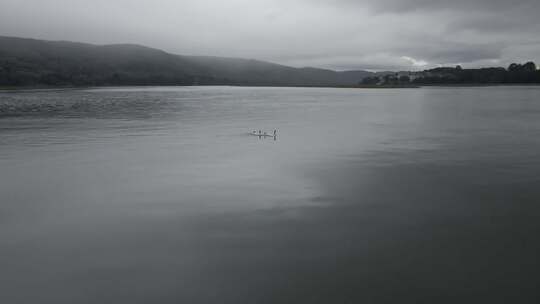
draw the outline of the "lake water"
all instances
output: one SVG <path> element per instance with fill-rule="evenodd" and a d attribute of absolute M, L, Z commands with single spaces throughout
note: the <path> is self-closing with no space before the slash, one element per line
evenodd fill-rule
<path fill-rule="evenodd" d="M 436 88 L 379 90 L 367 89 L 199 87 L 150 87 L 0 92 L 0 303 L 311 303 L 536 303 L 540 298 L 540 110 L 540 87 Z M 278 131 L 277 138 L 260 139 L 247 133 L 257 130 Z"/>

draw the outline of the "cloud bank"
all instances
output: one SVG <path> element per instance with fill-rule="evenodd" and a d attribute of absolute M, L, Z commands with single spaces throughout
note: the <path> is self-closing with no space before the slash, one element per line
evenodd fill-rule
<path fill-rule="evenodd" d="M 312 66 L 336 69 L 405 70 L 423 69 L 434 66 L 460 64 L 467 67 L 499 65 L 505 66 L 514 61 L 540 60 L 540 22 L 537 17 L 540 12 L 540 0 L 522 0 L 517 3 L 497 0 L 383 0 L 375 1 L 357 0 L 301 0 L 297 1 L 275 0 L 153 0 L 97 0 L 93 1 L 71 0 L 1 0 L 0 5 L 0 35 L 31 37 L 45 39 L 82 41 L 101 44 L 112 43 L 136 43 L 163 49 L 173 53 L 254 58 L 295 66 Z"/>

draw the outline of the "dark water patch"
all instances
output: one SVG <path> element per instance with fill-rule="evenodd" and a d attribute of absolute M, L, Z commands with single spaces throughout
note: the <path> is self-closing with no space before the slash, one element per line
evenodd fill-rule
<path fill-rule="evenodd" d="M 18 117 L 86 118 L 107 118 L 142 119 L 154 117 L 163 117 L 182 110 L 182 103 L 176 101 L 165 93 L 160 96 L 129 92 L 104 93 L 99 91 L 87 91 L 70 90 L 66 91 L 46 91 L 22 93 L 0 93 L 0 118 Z"/>

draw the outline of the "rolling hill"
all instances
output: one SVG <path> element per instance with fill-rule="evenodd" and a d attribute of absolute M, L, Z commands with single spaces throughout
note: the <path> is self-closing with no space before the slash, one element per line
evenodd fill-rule
<path fill-rule="evenodd" d="M 144 85 L 210 85 L 283 86 L 345 86 L 356 85 L 365 77 L 373 74 L 366 71 L 354 71 L 338 72 L 330 70 L 313 68 L 297 68 L 256 60 L 218 57 L 177 55 L 144 46 L 128 44 L 100 45 L 61 41 L 52 41 L 0 36 L 0 86 L 32 86 L 37 85 L 60 86 Z"/>

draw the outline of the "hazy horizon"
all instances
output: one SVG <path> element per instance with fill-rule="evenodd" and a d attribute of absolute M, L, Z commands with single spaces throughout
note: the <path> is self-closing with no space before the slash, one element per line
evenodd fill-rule
<path fill-rule="evenodd" d="M 532 0 L 522 1 L 518 4 L 500 1 L 456 1 L 449 3 L 442 1 L 410 0 L 402 1 L 388 0 L 376 2 L 343 0 L 330 2 L 324 0 L 288 2 L 281 0 L 235 0 L 224 3 L 216 0 L 202 1 L 177 1 L 167 0 L 152 2 L 139 0 L 95 1 L 90 4 L 80 0 L 24 1 L 4 0 L 0 5 L 0 35 L 49 40 L 60 40 L 99 44 L 136 44 L 159 49 L 173 54 L 249 58 L 297 67 L 313 67 L 337 70 L 421 70 L 437 66 L 461 64 L 465 67 L 506 66 L 513 62 L 540 61 L 540 40 L 537 36 L 540 24 L 536 16 L 540 8 L 540 3 Z"/>

